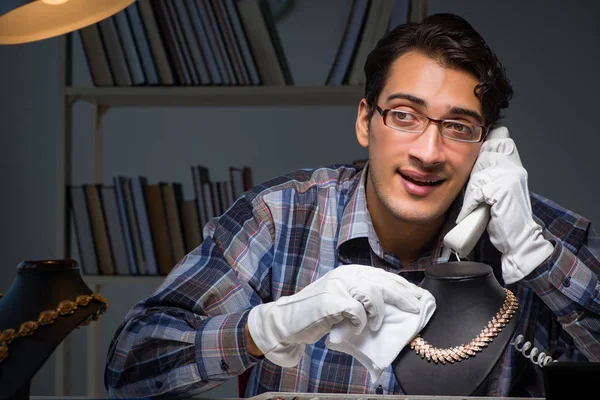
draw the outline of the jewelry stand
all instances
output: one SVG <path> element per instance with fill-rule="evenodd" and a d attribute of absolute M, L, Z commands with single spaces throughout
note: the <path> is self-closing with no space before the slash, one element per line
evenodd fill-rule
<path fill-rule="evenodd" d="M 41 261 L 23 261 L 17 267 L 17 275 L 8 291 L 0 300 L 0 342 L 9 329 L 19 332 L 22 323 L 29 321 L 40 322 L 40 312 L 51 310 L 66 309 L 58 304 L 66 300 L 75 302 L 79 295 L 92 295 L 92 292 L 82 279 L 80 269 L 75 260 L 43 260 Z M 85 305 L 79 304 L 72 314 L 57 315 L 53 322 L 44 325 L 38 324 L 30 335 L 14 337 L 4 348 L 7 352 L 5 360 L 0 361 L 0 385 L 2 397 L 13 400 L 29 399 L 30 383 L 33 377 L 65 337 L 72 331 L 91 318 L 97 318 L 106 308 L 105 304 L 95 298 Z M 97 299 L 103 299 L 100 295 Z"/>
<path fill-rule="evenodd" d="M 430 291 L 436 299 L 436 309 L 426 327 L 420 332 L 420 336 L 434 347 L 447 349 L 466 344 L 479 335 L 501 308 L 506 297 L 504 289 L 496 279 L 490 266 L 484 263 L 461 261 L 433 265 L 427 269 L 421 287 Z M 517 326 L 518 309 L 508 323 L 489 344 L 474 356 L 451 363 L 442 364 L 422 358 L 408 345 L 402 350 L 392 364 L 397 381 L 405 393 L 411 395 L 449 396 L 481 396 L 486 392 L 487 378 L 499 361 Z"/>

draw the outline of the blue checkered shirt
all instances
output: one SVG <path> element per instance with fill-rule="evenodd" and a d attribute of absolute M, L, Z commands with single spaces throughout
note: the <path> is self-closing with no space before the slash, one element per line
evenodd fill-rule
<path fill-rule="evenodd" d="M 110 345 L 105 372 L 105 383 L 112 397 L 141 397 L 168 394 L 175 397 L 194 397 L 253 368 L 246 390 L 246 397 L 270 391 L 370 394 L 403 394 L 389 366 L 376 382 L 372 382 L 367 369 L 350 355 L 329 350 L 322 340 L 306 347 L 305 354 L 295 368 L 282 368 L 263 358 L 257 359 L 247 353 L 244 330 L 249 310 L 254 306 L 294 294 L 336 266 L 349 263 L 371 265 L 399 274 L 417 285 L 424 278 L 424 269 L 433 264 L 449 261 L 451 253 L 442 243 L 443 235 L 452 228 L 458 209 L 456 201 L 434 248 L 411 264 L 402 266 L 396 257 L 381 247 L 367 211 L 365 192 L 365 170 L 354 166 L 336 165 L 312 170 L 299 170 L 257 186 L 244 194 L 221 216 L 212 220 L 204 227 L 202 244 L 183 258 L 152 295 L 136 304 L 126 316 Z M 594 254 L 598 239 L 592 231 L 588 220 L 538 195 L 530 194 L 535 219 L 544 229 L 544 235 L 555 247 L 554 253 L 530 275 L 509 287 L 520 300 L 519 320 L 515 335 L 521 334 L 536 347 L 557 359 L 600 361 L 600 335 L 599 258 Z M 509 345 L 485 386 L 487 396 L 542 396 L 542 385 L 540 369 Z M 492 266 L 500 278 L 498 254 L 484 234 L 469 258 Z"/>

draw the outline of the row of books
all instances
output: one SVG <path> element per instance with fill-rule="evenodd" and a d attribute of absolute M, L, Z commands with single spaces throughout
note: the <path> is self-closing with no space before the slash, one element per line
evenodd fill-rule
<path fill-rule="evenodd" d="M 82 271 L 86 275 L 167 275 L 176 264 L 188 253 L 201 244 L 203 237 L 202 229 L 207 222 L 225 212 L 237 198 L 252 186 L 252 173 L 249 167 L 229 169 L 230 181 L 211 181 L 208 168 L 201 165 L 191 166 L 194 190 L 193 198 L 184 198 L 182 182 L 150 182 L 146 176 L 114 176 L 110 185 L 96 184 L 72 185 L 69 189 L 69 207 L 75 230 L 75 237 Z"/>
<path fill-rule="evenodd" d="M 136 86 L 263 85 L 274 86 L 295 84 L 278 33 L 268 0 L 139 0 L 115 15 L 79 31 L 94 86 Z M 420 20 L 426 12 L 423 0 L 352 0 L 344 33 L 325 83 L 329 85 L 352 84 L 364 84 L 364 63 L 368 54 L 382 35 L 399 24 L 411 20 Z"/>
<path fill-rule="evenodd" d="M 182 86 L 199 85 L 292 85 L 293 81 L 267 0 L 138 0 L 124 10 L 95 24 L 79 30 L 84 51 L 95 86 L 109 86 L 178 85 Z"/>

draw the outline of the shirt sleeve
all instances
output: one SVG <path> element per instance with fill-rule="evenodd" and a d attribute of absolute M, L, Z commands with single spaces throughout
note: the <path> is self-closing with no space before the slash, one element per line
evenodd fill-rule
<path fill-rule="evenodd" d="M 206 225 L 202 244 L 183 258 L 174 268 L 152 295 L 136 304 L 125 318 L 110 344 L 105 372 L 105 384 L 111 397 L 145 397 L 165 394 L 190 397 L 206 391 L 243 372 L 259 360 L 247 353 L 244 330 L 249 310 L 262 302 L 262 296 L 270 292 L 269 279 L 273 248 L 272 225 L 266 208 L 255 207 L 243 196 L 225 214 Z"/>
<path fill-rule="evenodd" d="M 587 246 L 590 252 L 598 259 L 600 259 L 600 236 L 597 232 L 593 223 L 591 223 L 589 229 L 589 233 L 587 239 Z"/>
<path fill-rule="evenodd" d="M 525 284 L 532 288 L 556 316 L 564 331 L 568 333 L 578 350 L 590 361 L 600 361 L 600 286 L 598 281 L 600 273 L 600 247 L 600 239 L 594 229 L 590 225 L 587 230 L 587 236 L 580 248 L 574 249 L 545 229 L 544 236 L 554 245 L 554 253 L 532 273 L 524 279 Z"/>

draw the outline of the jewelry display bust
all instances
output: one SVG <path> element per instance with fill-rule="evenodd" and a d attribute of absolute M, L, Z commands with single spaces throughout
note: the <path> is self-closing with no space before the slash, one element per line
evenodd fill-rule
<path fill-rule="evenodd" d="M 422 345 L 424 342 L 438 349 L 435 353 L 448 355 L 447 351 L 440 352 L 439 349 L 452 349 L 458 346 L 472 344 L 452 352 L 456 358 L 446 357 L 451 361 L 439 362 L 429 361 L 417 353 L 416 349 L 407 344 L 392 364 L 397 381 L 405 393 L 410 395 L 463 396 L 484 395 L 487 383 L 487 378 L 498 362 L 511 339 L 517 325 L 518 313 L 518 302 L 510 291 L 506 291 L 496 279 L 490 266 L 483 263 L 459 261 L 433 265 L 427 269 L 421 287 L 430 291 L 436 300 L 436 309 L 429 322 L 412 344 Z M 480 351 L 469 351 L 470 356 L 462 351 L 465 347 L 480 348 Z M 485 327 L 491 327 L 492 333 L 481 333 Z M 486 344 L 482 346 L 478 345 L 482 336 Z M 459 353 L 468 357 L 457 357 Z"/>
<path fill-rule="evenodd" d="M 0 299 L 0 386 L 3 399 L 29 399 L 29 387 L 32 378 L 66 336 L 75 328 L 98 318 L 100 314 L 106 310 L 107 303 L 101 295 L 93 293 L 83 280 L 77 262 L 73 260 L 45 260 L 41 261 L 25 261 L 18 264 L 16 277 L 9 289 Z"/>

